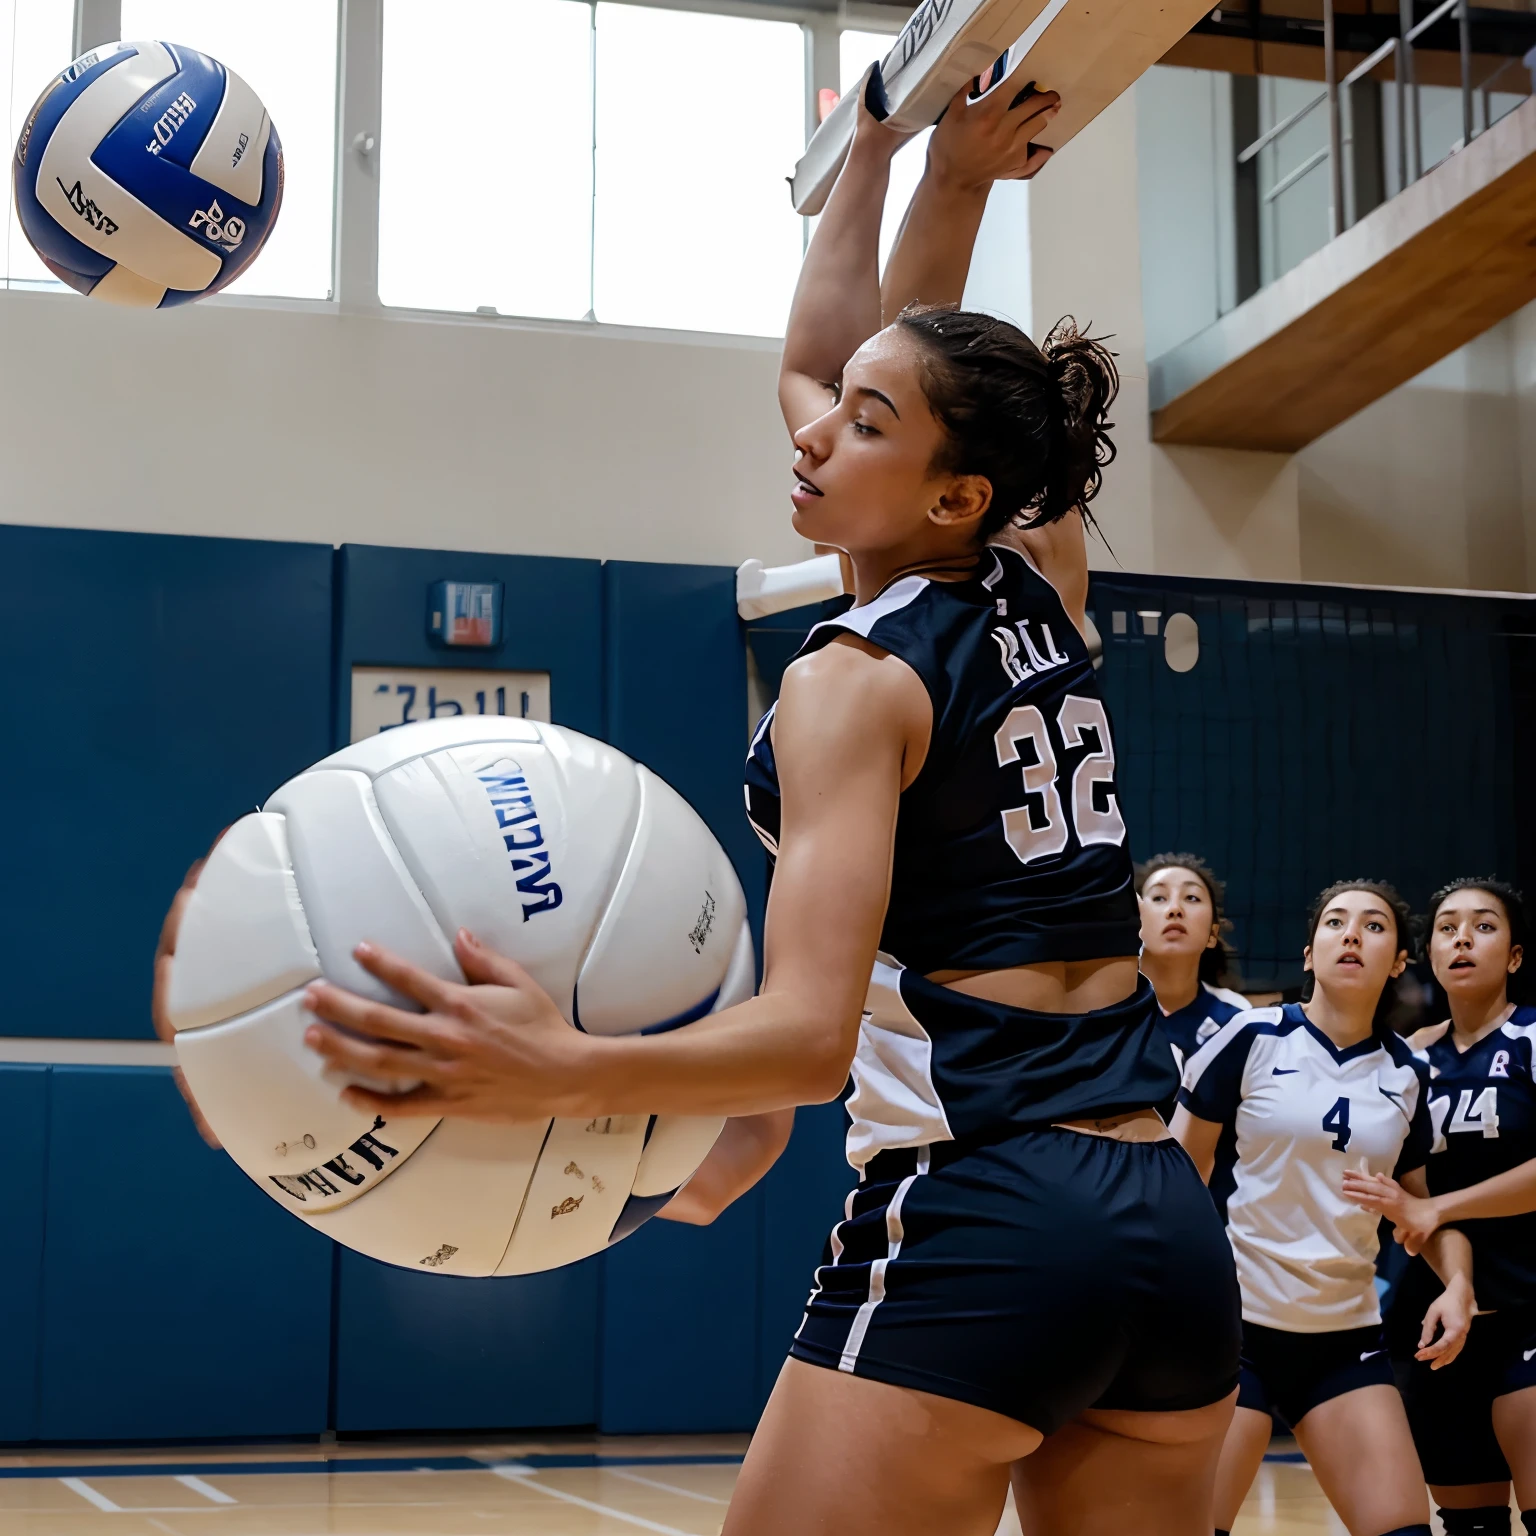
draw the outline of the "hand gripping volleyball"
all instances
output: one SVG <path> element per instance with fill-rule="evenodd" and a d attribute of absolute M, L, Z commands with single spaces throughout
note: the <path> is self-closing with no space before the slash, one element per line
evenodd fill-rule
<path fill-rule="evenodd" d="M 163 42 L 116 42 L 86 52 L 48 84 L 26 119 L 12 159 L 15 205 L 23 231 L 45 265 L 60 281 L 93 298 L 134 307 L 167 307 L 193 301 L 220 290 L 252 263 L 276 223 L 283 190 L 283 157 L 279 137 L 265 108 L 250 86 L 222 64 L 194 50 Z"/>
<path fill-rule="evenodd" d="M 672 1029 L 752 996 L 755 960 L 740 886 L 727 855 L 692 808 L 660 778 L 609 746 L 564 728 L 518 719 L 470 716 L 411 724 L 343 749 L 292 780 L 225 834 L 208 859 L 182 920 L 166 1002 L 179 1062 L 203 1113 L 236 1163 L 274 1200 L 338 1242 L 383 1261 L 448 1275 L 507 1275 L 549 1269 L 587 1257 L 631 1232 L 669 1199 L 701 1163 L 723 1125 L 719 1117 L 634 1115 L 503 1124 L 380 1116 L 348 1107 L 320 1057 L 304 1046 L 306 986 L 317 977 L 396 1006 L 416 1008 L 356 964 L 352 950 L 367 938 L 447 980 L 463 981 L 450 942 L 461 926 L 523 965 L 555 1001 L 572 1028 L 608 1035 Z"/>

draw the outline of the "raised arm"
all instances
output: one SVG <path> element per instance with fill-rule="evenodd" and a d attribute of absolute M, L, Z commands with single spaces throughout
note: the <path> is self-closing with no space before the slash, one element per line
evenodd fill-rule
<path fill-rule="evenodd" d="M 875 119 L 861 100 L 853 141 L 842 170 L 821 215 L 801 269 L 787 323 L 779 382 L 779 400 L 791 435 L 826 411 L 848 360 L 863 342 L 880 330 L 879 235 L 892 157 L 910 135 L 891 129 Z M 859 84 L 861 95 L 867 91 L 876 64 Z"/>
<path fill-rule="evenodd" d="M 968 101 L 969 85 L 955 95 L 929 142 L 926 167 L 887 263 L 880 296 L 882 320 L 888 324 L 909 304 L 958 304 L 962 299 L 977 234 L 994 181 L 1031 178 L 1043 167 L 1053 151 L 1030 143 L 1055 117 L 1061 100 L 1055 92 L 1034 92 L 1010 79 L 977 101 Z"/>

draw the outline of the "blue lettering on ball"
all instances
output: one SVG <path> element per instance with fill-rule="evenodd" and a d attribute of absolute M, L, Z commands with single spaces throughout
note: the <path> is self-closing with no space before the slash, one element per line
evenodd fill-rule
<path fill-rule="evenodd" d="M 522 772 L 500 773 L 492 772 L 478 776 L 489 797 L 508 852 L 518 891 L 526 897 L 536 898 L 522 902 L 523 919 L 558 908 L 564 902 L 561 888 L 551 877 L 551 862 L 530 788 Z"/>

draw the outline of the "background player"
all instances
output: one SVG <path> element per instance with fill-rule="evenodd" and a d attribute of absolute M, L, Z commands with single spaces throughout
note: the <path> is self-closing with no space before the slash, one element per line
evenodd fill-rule
<path fill-rule="evenodd" d="M 1030 1454 L 1015 1483 L 1025 1520 L 1063 1535 L 1131 1525 L 1148 1536 L 1205 1536 L 1212 1480 L 1236 1382 L 1238 1319 L 1231 1258 L 1205 1191 L 1152 1108 L 1176 1078 L 1149 986 L 1136 973 L 1138 920 L 1110 732 L 1079 625 L 1086 572 L 1079 513 L 1098 488 L 1116 379 L 1109 355 L 1065 326 L 1041 349 L 1002 321 L 943 308 L 882 325 L 877 236 L 896 136 L 861 110 L 854 144 L 807 255 L 786 338 L 780 396 L 797 450 L 796 528 L 849 551 L 858 604 L 813 632 L 754 743 L 749 803 L 775 858 L 761 996 L 698 1023 L 648 1037 L 599 1038 L 574 1032 L 520 969 L 460 935 L 456 953 L 476 987 L 452 987 L 371 948 L 362 962 L 429 1010 L 406 1014 L 318 984 L 311 1005 L 338 1029 L 314 1026 L 310 1043 L 343 1071 L 422 1087 L 397 1099 L 349 1089 L 349 1100 L 401 1110 L 501 1118 L 680 1111 L 755 1115 L 837 1095 L 853 1062 L 849 1156 L 863 1174 L 742 1471 L 725 1528 L 730 1536 L 787 1531 L 992 1536 L 1013 1464 Z M 971 106 L 959 95 L 930 143 L 928 167 L 887 281 L 887 303 L 957 299 L 993 178 L 1034 172 L 1046 157 L 1029 146 L 1057 99 L 1003 90 Z M 1042 566 L 987 539 L 1013 519 L 1062 524 L 1033 543 Z"/>
<path fill-rule="evenodd" d="M 1376 1024 L 1386 983 L 1406 967 L 1410 942 L 1408 909 L 1391 887 L 1379 882 L 1343 882 L 1322 892 L 1310 916 L 1304 964 L 1314 983 L 1308 1002 L 1239 1013 L 1188 1064 L 1173 1127 L 1208 1180 L 1224 1126 L 1233 1129 L 1235 1163 L 1226 1214 L 1242 1292 L 1243 1366 L 1238 1408 L 1224 1449 L 1216 1496 L 1216 1527 L 1228 1531 L 1265 1452 L 1274 1408 L 1289 1422 L 1325 1493 L 1353 1536 L 1429 1536 L 1428 1507 L 1418 1461 L 1383 1341 L 1375 1278 L 1378 1221 L 1342 1195 L 1346 1167 L 1393 1173 L 1420 1190 L 1431 1139 L 1427 1070 L 1404 1041 Z M 1472 1308 L 1469 1244 L 1457 1234 L 1439 1234 L 1430 1256 L 1449 1283 L 1425 1317 L 1419 1358 L 1442 1364 L 1452 1360 L 1466 1335 Z"/>
<path fill-rule="evenodd" d="M 1448 1022 L 1423 1032 L 1432 1076 L 1430 1106 L 1436 1136 L 1426 1169 L 1427 1199 L 1384 1177 L 1345 1174 L 1344 1192 L 1396 1223 L 1396 1237 L 1417 1254 L 1448 1223 L 1470 1239 L 1479 1312 L 1461 1356 L 1441 1372 L 1412 1365 L 1406 1397 L 1415 1442 L 1448 1536 L 1507 1536 L 1511 1477 L 1527 1531 L 1536 1531 L 1536 1089 L 1531 1076 L 1536 1007 L 1516 1005 L 1509 994 L 1519 985 L 1529 929 L 1524 901 L 1515 889 L 1497 880 L 1461 879 L 1433 897 L 1427 945 L 1434 975 L 1450 1003 Z M 1439 1285 L 1421 1257 L 1405 1274 L 1394 1310 L 1421 1307 Z"/>
<path fill-rule="evenodd" d="M 1230 925 L 1223 915 L 1224 887 L 1203 860 L 1190 853 L 1159 854 L 1137 867 L 1136 876 L 1141 916 L 1141 971 L 1152 983 L 1179 1068 L 1236 1013 L 1250 1007 L 1247 999 L 1224 985 L 1230 976 L 1233 956 L 1224 936 Z"/>

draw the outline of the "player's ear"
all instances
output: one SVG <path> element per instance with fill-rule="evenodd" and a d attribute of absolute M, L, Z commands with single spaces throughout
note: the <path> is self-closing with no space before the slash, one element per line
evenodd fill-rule
<path fill-rule="evenodd" d="M 929 513 L 930 519 L 941 526 L 960 527 L 978 522 L 992 504 L 992 485 L 986 477 L 977 475 L 954 476 Z"/>
<path fill-rule="evenodd" d="M 1395 961 L 1389 973 L 1389 978 L 1394 979 L 1400 976 L 1406 968 L 1408 961 L 1408 954 L 1406 950 L 1399 950 Z"/>
<path fill-rule="evenodd" d="M 1311 972 L 1313 968 L 1312 946 L 1309 944 L 1304 947 L 1303 960 L 1303 968 L 1304 972 Z"/>
<path fill-rule="evenodd" d="M 1515 944 L 1511 946 L 1509 959 L 1507 967 L 1508 974 L 1514 975 L 1520 968 L 1523 962 L 1523 946 Z"/>

